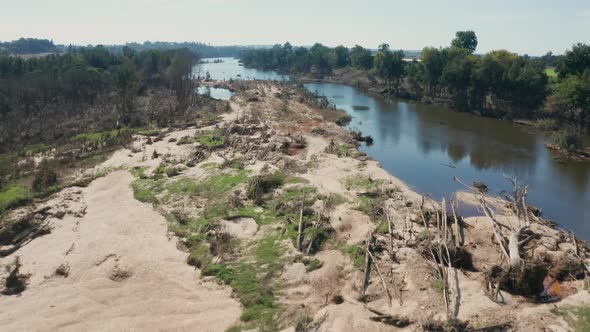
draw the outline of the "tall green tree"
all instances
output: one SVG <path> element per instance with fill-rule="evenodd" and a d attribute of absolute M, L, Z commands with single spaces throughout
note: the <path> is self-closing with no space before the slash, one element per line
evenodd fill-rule
<path fill-rule="evenodd" d="M 467 50 L 470 54 L 474 53 L 476 49 L 478 44 L 478 40 L 476 35 L 474 31 L 469 30 L 467 31 L 457 31 L 455 39 L 453 39 L 451 45 L 452 47 L 461 48 Z"/>
<path fill-rule="evenodd" d="M 389 44 L 383 44 L 379 46 L 378 51 L 375 55 L 374 60 L 374 66 L 379 76 L 385 80 L 389 92 L 392 88 L 397 95 L 400 77 L 403 75 L 403 59 L 404 55 L 402 50 L 391 52 Z"/>
<path fill-rule="evenodd" d="M 351 64 L 354 68 L 367 70 L 372 68 L 373 62 L 373 57 L 371 54 L 370 50 L 366 49 L 359 45 L 355 45 L 352 49 L 350 54 L 351 60 Z"/>
<path fill-rule="evenodd" d="M 578 44 L 573 45 L 572 49 L 567 51 L 566 52 L 557 65 L 557 70 L 559 78 L 563 79 L 569 75 L 582 75 L 590 66 L 590 45 L 581 43 L 576 43 Z"/>
<path fill-rule="evenodd" d="M 342 68 L 348 66 L 350 63 L 350 53 L 349 49 L 344 46 L 340 45 L 341 46 L 337 46 L 334 50 L 335 56 L 335 66 L 338 68 Z"/>
<path fill-rule="evenodd" d="M 437 96 L 437 88 L 440 82 L 444 67 L 444 63 L 442 54 L 440 49 L 432 47 L 425 47 L 421 53 L 420 59 L 424 69 L 424 77 L 428 86 L 428 91 L 430 96 Z"/>

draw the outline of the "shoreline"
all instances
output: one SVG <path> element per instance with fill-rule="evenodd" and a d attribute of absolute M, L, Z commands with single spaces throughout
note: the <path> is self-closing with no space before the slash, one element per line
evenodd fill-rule
<path fill-rule="evenodd" d="M 451 294 L 461 293 L 456 318 L 472 326 L 503 326 L 509 323 L 514 329 L 541 328 L 547 324 L 567 327 L 567 322 L 553 309 L 590 304 L 590 294 L 583 290 L 583 279 L 560 279 L 563 290 L 561 301 L 551 305 L 536 302 L 537 290 L 530 292 L 501 288 L 504 304 L 500 306 L 486 295 L 485 283 L 490 268 L 505 266 L 489 220 L 485 216 L 462 218 L 438 203 L 425 198 L 358 150 L 350 131 L 333 123 L 344 112 L 320 106 L 306 91 L 286 85 L 266 82 L 234 82 L 236 94 L 229 100 L 231 112 L 216 114 L 221 120 L 194 127 L 162 129 L 154 138 L 137 134 L 131 146 L 118 150 L 94 171 L 115 170 L 81 191 L 81 197 L 63 220 L 49 214 L 47 220 L 56 230 L 33 241 L 14 254 L 22 256 L 22 273 L 30 273 L 33 279 L 23 296 L 39 292 L 52 292 L 76 280 L 78 287 L 91 287 L 95 281 L 84 278 L 89 273 L 109 287 L 136 287 L 138 281 L 151 278 L 154 269 L 136 270 L 122 280 L 112 281 L 102 268 L 115 268 L 115 260 L 85 269 L 77 261 L 69 260 L 72 277 L 40 281 L 55 268 L 50 264 L 33 264 L 38 250 L 49 247 L 57 249 L 44 252 L 56 262 L 64 260 L 62 246 L 70 246 L 71 242 L 57 241 L 55 237 L 78 225 L 81 234 L 75 239 L 76 257 L 91 255 L 93 242 L 109 248 L 108 229 L 97 236 L 86 227 L 129 227 L 133 235 L 124 245 L 145 248 L 133 254 L 121 255 L 120 271 L 131 269 L 130 257 L 144 258 L 164 245 L 178 264 L 186 257 L 186 263 L 166 267 L 168 276 L 159 286 L 168 285 L 171 276 L 197 273 L 200 279 L 184 279 L 177 284 L 191 292 L 217 292 L 215 317 L 223 317 L 223 328 L 245 329 L 268 328 L 275 330 L 294 328 L 303 316 L 317 331 L 400 330 L 418 330 L 429 324 L 446 322 L 440 279 L 433 272 L 441 265 L 427 253 L 442 241 L 456 241 L 452 248 L 465 256 L 447 267 L 457 281 L 446 286 Z M 540 236 L 530 238 L 522 257 L 529 263 L 542 256 L 553 262 L 534 276 L 542 276 L 573 251 L 585 258 L 586 246 L 541 222 L 533 222 L 529 229 Z M 120 213 L 103 204 L 113 187 L 133 207 L 119 223 Z M 518 223 L 510 209 L 487 198 L 486 202 L 497 211 L 497 219 L 508 228 Z M 193 313 L 174 317 L 176 326 L 193 326 Z M 28 312 L 0 295 L 0 305 L 22 314 Z M 167 318 L 154 308 L 153 323 L 166 327 Z M 205 302 L 192 309 L 209 318 L 210 312 Z M 132 309 L 118 319 L 134 327 Z M 147 233 L 135 233 L 132 226 L 143 220 L 151 227 L 136 225 Z M 66 315 L 63 306 L 48 309 L 52 315 Z M 75 188 L 54 195 L 52 199 L 63 200 Z M 104 299 L 115 310 L 123 304 L 113 299 Z M 195 302 L 190 299 L 177 299 L 179 308 Z M 507 240 L 511 232 L 501 227 L 499 234 Z M 99 215 L 106 210 L 115 215 L 107 220 Z M 405 325 L 392 327 L 388 321 L 403 321 Z M 47 204 L 54 210 L 60 205 L 50 200 Z M 158 247 L 149 246 L 157 237 Z M 134 218 L 148 213 L 150 218 Z M 2 263 L 14 259 L 10 255 Z M 164 302 L 169 294 L 161 294 Z"/>

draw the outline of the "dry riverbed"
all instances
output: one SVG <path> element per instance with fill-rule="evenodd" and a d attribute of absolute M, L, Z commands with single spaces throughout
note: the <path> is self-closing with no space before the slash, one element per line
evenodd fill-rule
<path fill-rule="evenodd" d="M 417 193 L 358 151 L 352 135 L 334 123 L 344 113 L 327 107 L 302 90 L 283 85 L 256 82 L 232 84 L 231 110 L 212 123 L 181 129 L 164 129 L 156 138 L 138 135 L 130 147 L 115 152 L 108 160 L 88 173 L 107 172 L 85 188 L 70 187 L 38 205 L 14 211 L 13 218 L 27 216 L 51 228 L 0 260 L 7 269 L 0 272 L 3 281 L 14 269 L 17 255 L 21 265 L 16 274 L 27 287 L 17 295 L 0 295 L 0 330 L 228 330 L 349 331 L 434 330 L 439 329 L 562 331 L 573 329 L 578 308 L 590 305 L 590 295 L 585 288 L 586 247 L 568 234 L 525 212 L 530 224 L 521 236 L 522 273 L 511 271 L 502 249 L 521 222 L 512 204 L 472 192 L 458 196 L 458 200 L 491 207 L 496 223 L 486 216 L 463 219 Z M 554 304 L 538 297 L 548 281 L 556 285 L 549 288 Z"/>

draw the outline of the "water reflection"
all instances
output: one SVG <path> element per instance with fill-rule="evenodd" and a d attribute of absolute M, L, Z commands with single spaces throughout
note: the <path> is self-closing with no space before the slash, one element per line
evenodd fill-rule
<path fill-rule="evenodd" d="M 510 189 L 503 175 L 516 176 L 530 187 L 529 202 L 543 208 L 544 216 L 558 220 L 567 229 L 572 229 L 581 237 L 590 240 L 590 213 L 587 207 L 590 203 L 590 163 L 557 163 L 544 145 L 544 139 L 541 133 L 503 121 L 478 117 L 449 111 L 440 106 L 405 103 L 365 95 L 351 87 L 337 84 L 316 83 L 305 85 L 309 90 L 327 96 L 331 102 L 354 117 L 349 128 L 361 130 L 364 135 L 371 135 L 375 140 L 373 146 L 360 148 L 380 162 L 385 169 L 415 188 L 419 192 L 440 198 L 462 188 L 452 180 L 455 175 L 467 182 L 482 181 L 488 184 L 491 192 L 496 194 Z M 222 63 L 211 63 L 195 66 L 195 75 L 204 76 L 207 71 L 214 80 L 244 79 L 283 80 L 289 78 L 275 73 L 243 68 L 237 60 L 224 58 Z M 354 110 L 353 105 L 365 105 L 369 110 Z"/>
<path fill-rule="evenodd" d="M 208 96 L 214 99 L 221 100 L 229 100 L 234 94 L 234 93 L 227 89 L 223 88 L 218 88 L 206 86 L 201 86 L 196 90 L 199 94 Z"/>
<path fill-rule="evenodd" d="M 590 202 L 590 163 L 558 163 L 544 146 L 544 135 L 529 128 L 516 126 L 506 121 L 475 117 L 471 115 L 449 111 L 440 106 L 388 101 L 382 98 L 365 95 L 351 87 L 336 84 L 316 83 L 305 85 L 309 89 L 328 97 L 333 104 L 352 115 L 353 119 L 349 127 L 375 137 L 374 146 L 361 148 L 380 163 L 389 171 L 420 191 L 438 199 L 462 188 L 451 179 L 456 175 L 468 182 L 483 181 L 488 184 L 492 193 L 498 194 L 510 187 L 504 176 L 518 176 L 520 181 L 530 186 L 529 201 L 543 208 L 545 216 L 558 220 L 567 228 L 571 228 L 584 237 L 590 240 L 590 213 L 585 209 Z M 353 105 L 365 105 L 370 108 L 366 111 L 354 111 Z"/>
<path fill-rule="evenodd" d="M 236 58 L 207 58 L 202 60 L 203 63 L 197 64 L 193 69 L 193 75 L 196 77 L 205 78 L 208 72 L 210 79 L 223 81 L 233 79 L 256 80 L 289 80 L 289 75 L 283 75 L 270 71 L 260 71 L 255 69 L 251 69 L 243 67 Z M 223 62 L 213 62 L 218 59 Z"/>

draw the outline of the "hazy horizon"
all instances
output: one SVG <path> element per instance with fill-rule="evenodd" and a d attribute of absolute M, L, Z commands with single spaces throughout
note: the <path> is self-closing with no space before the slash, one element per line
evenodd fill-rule
<path fill-rule="evenodd" d="M 432 0 L 413 2 L 374 0 L 361 3 L 357 2 L 329 0 L 321 2 L 306 0 L 286 4 L 268 0 L 243 1 L 239 0 L 133 0 L 125 1 L 105 0 L 100 3 L 70 0 L 11 2 L 0 0 L 6 9 L 0 13 L 0 40 L 9 41 L 24 37 L 52 39 L 56 44 L 123 44 L 128 42 L 161 41 L 175 42 L 194 41 L 217 46 L 228 45 L 271 45 L 288 41 L 295 45 L 311 45 L 318 41 L 328 46 L 344 45 L 350 47 L 358 44 L 368 48 L 375 48 L 382 43 L 389 43 L 394 49 L 419 50 L 426 46 L 448 46 L 457 30 L 474 30 L 479 38 L 478 54 L 498 49 L 505 49 L 522 54 L 541 55 L 549 51 L 560 54 L 577 42 L 590 42 L 590 4 L 580 0 L 565 1 L 559 4 L 546 0 L 537 1 L 527 0 L 516 2 L 501 0 L 490 3 L 475 3 L 465 0 L 441 2 Z"/>

